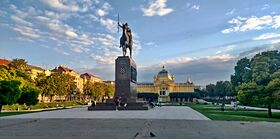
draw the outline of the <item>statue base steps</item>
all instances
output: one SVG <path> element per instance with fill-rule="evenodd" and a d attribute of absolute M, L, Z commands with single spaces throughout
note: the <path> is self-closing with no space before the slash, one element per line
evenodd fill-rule
<path fill-rule="evenodd" d="M 152 107 L 149 104 L 140 102 L 130 102 L 132 103 L 127 103 L 127 105 L 125 106 L 121 105 L 121 106 L 117 108 L 117 110 L 148 110 Z M 98 103 L 94 106 L 92 106 L 88 107 L 88 111 L 101 111 L 112 110 L 116 110 L 116 109 L 116 105 L 113 103 Z"/>

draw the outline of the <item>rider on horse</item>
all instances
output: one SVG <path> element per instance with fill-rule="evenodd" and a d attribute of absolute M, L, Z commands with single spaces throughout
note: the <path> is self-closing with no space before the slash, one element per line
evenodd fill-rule
<path fill-rule="evenodd" d="M 133 45 L 132 38 L 132 34 L 130 28 L 129 28 L 127 23 L 123 24 L 122 25 L 118 23 L 118 26 L 122 28 L 123 29 L 123 33 L 121 38 L 120 41 L 120 47 L 124 48 L 123 49 L 123 54 L 125 57 L 126 53 L 126 49 L 129 48 L 130 50 L 130 57 L 132 57 L 132 43 Z"/>

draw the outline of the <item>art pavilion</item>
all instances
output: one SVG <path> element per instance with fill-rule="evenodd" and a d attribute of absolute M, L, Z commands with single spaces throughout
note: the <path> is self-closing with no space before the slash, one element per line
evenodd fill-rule
<path fill-rule="evenodd" d="M 174 76 L 170 74 L 169 73 L 163 66 L 162 70 L 156 75 L 154 76 L 153 83 L 139 83 L 137 84 L 137 88 L 138 98 L 145 100 L 149 100 L 163 102 L 177 102 L 192 101 L 195 96 L 196 96 L 194 90 L 195 86 L 194 86 L 193 82 L 191 82 L 190 78 L 184 83 L 175 83 L 174 78 Z"/>

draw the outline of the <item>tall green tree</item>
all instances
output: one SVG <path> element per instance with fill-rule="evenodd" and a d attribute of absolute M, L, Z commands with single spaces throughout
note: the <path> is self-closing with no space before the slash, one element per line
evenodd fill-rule
<path fill-rule="evenodd" d="M 261 89 L 261 87 L 257 87 L 259 86 L 254 82 L 248 82 L 246 83 L 242 83 L 242 84 L 238 86 L 238 93 L 237 98 L 241 103 L 245 105 L 256 104 L 257 100 L 257 98 L 255 97 Z"/>
<path fill-rule="evenodd" d="M 2 107 L 3 105 L 12 104 L 16 103 L 18 99 L 20 96 L 21 91 L 20 88 L 21 82 L 16 80 L 0 80 L 0 112 L 1 114 Z"/>
<path fill-rule="evenodd" d="M 39 90 L 33 87 L 27 86 L 25 86 L 21 88 L 21 92 L 22 92 L 19 99 L 16 101 L 20 104 L 26 104 L 28 106 L 37 104 L 39 101 L 38 96 L 40 92 L 39 91 Z"/>
<path fill-rule="evenodd" d="M 43 76 L 38 79 L 36 85 L 37 83 L 37 85 L 41 91 L 42 94 L 41 95 L 43 99 L 46 96 L 50 97 L 50 100 L 53 101 L 53 97 L 56 95 L 61 97 L 62 96 L 70 96 L 73 91 L 77 90 L 76 88 L 75 77 L 72 76 L 67 74 L 58 73 L 54 73 L 49 76 L 45 77 Z"/>
<path fill-rule="evenodd" d="M 26 60 L 22 59 L 14 59 L 11 61 L 12 62 L 8 64 L 9 70 L 11 71 L 15 70 L 15 72 L 10 72 L 12 75 L 17 77 L 18 78 L 22 78 L 20 79 L 25 80 L 29 82 L 33 82 L 32 81 L 30 74 L 30 66 L 28 65 Z"/>
<path fill-rule="evenodd" d="M 234 90 L 232 91 L 236 91 L 237 87 L 241 84 L 243 83 L 250 82 L 252 80 L 252 76 L 251 63 L 250 59 L 249 59 L 245 57 L 246 58 L 243 58 L 239 60 L 238 61 L 235 67 L 234 66 L 234 71 L 235 71 L 233 75 L 231 75 L 231 80 L 232 86 Z"/>
<path fill-rule="evenodd" d="M 215 93 L 215 85 L 213 84 L 208 84 L 210 85 L 206 85 L 206 89 L 208 96 L 213 97 L 217 96 Z"/>
<path fill-rule="evenodd" d="M 94 84 L 94 85 L 93 89 L 94 87 L 93 92 L 94 92 L 94 96 L 93 96 L 95 100 L 101 100 L 105 95 L 105 88 L 103 83 L 97 82 L 95 83 Z"/>
<path fill-rule="evenodd" d="M 238 96 L 238 100 L 242 103 L 246 105 L 259 105 L 266 106 L 268 109 L 268 116 L 272 118 L 272 113 L 271 111 L 272 105 L 276 105 L 277 101 L 274 100 L 279 97 L 279 93 L 277 93 L 278 82 L 278 78 L 280 73 L 278 71 L 280 67 L 280 55 L 278 51 L 266 51 L 268 52 L 264 52 L 257 54 L 250 60 L 249 67 L 239 71 L 235 69 L 235 76 L 237 72 L 238 73 L 243 73 L 247 71 L 248 70 L 252 73 L 252 77 L 248 83 L 247 80 L 241 80 L 237 86 Z M 235 78 L 231 78 L 233 83 L 236 83 Z"/>
<path fill-rule="evenodd" d="M 83 91 L 86 96 L 90 96 L 90 98 L 96 97 L 94 90 L 94 83 L 92 81 L 88 81 L 84 84 Z"/>
<path fill-rule="evenodd" d="M 104 89 L 106 98 L 107 97 L 112 98 L 114 94 L 115 90 L 115 89 L 114 85 L 110 84 L 104 84 L 105 89 L 104 87 Z"/>

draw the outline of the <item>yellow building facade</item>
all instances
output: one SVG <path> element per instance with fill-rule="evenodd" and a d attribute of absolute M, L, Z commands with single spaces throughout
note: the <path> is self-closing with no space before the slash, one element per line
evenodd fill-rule
<path fill-rule="evenodd" d="M 56 67 L 54 67 L 56 68 L 51 71 L 54 72 L 58 72 L 63 74 L 67 74 L 72 76 L 76 79 L 74 79 L 75 84 L 77 87 L 77 91 L 81 93 L 83 93 L 83 78 L 80 77 L 80 74 L 79 74 L 74 70 L 66 67 L 60 66 Z"/>
<path fill-rule="evenodd" d="M 95 75 L 93 75 L 89 73 L 83 73 L 85 74 L 81 74 L 80 76 L 83 80 L 84 85 L 87 81 L 91 81 L 92 83 L 96 83 L 97 82 L 102 83 L 103 82 L 101 78 Z"/>
<path fill-rule="evenodd" d="M 184 83 L 175 83 L 174 76 L 172 75 L 163 67 L 163 68 L 158 74 L 154 76 L 153 81 L 153 83 L 138 83 L 137 88 L 138 98 L 141 98 L 145 100 L 156 100 L 160 102 L 175 102 L 192 101 L 193 98 L 195 98 L 195 94 L 194 89 L 195 87 L 193 83 L 189 80 Z"/>

